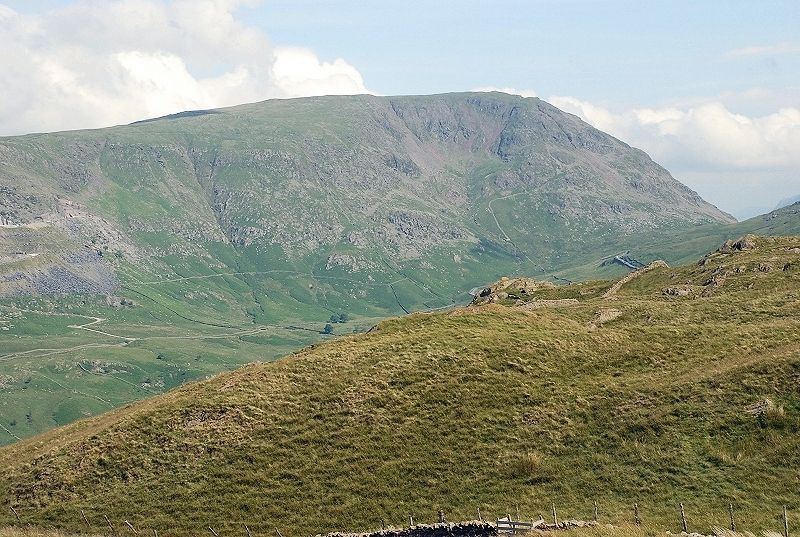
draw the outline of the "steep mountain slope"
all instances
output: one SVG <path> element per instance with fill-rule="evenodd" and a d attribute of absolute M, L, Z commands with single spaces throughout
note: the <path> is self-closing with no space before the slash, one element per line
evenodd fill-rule
<path fill-rule="evenodd" d="M 47 278 L 59 264 L 87 281 L 74 289 L 107 291 L 114 283 L 106 277 L 95 288 L 81 263 L 87 250 L 148 279 L 228 271 L 281 271 L 313 278 L 351 277 L 366 284 L 370 277 L 390 281 L 406 269 L 438 281 L 455 274 L 470 275 L 488 262 L 551 270 L 568 265 L 587 245 L 602 241 L 619 242 L 618 235 L 709 222 L 726 222 L 732 219 L 701 200 L 642 153 L 539 100 L 496 94 L 456 94 L 435 96 L 390 98 L 366 96 L 317 98 L 266 102 L 223 110 L 188 113 L 118 128 L 4 139 L 0 142 L 2 213 L 8 223 L 25 225 L 23 241 L 44 229 L 71 237 L 73 244 L 58 251 L 48 247 L 39 262 L 49 269 L 37 275 L 23 268 L 6 277 L 4 293 L 48 292 Z M 317 292 L 272 292 L 269 302 L 301 308 L 334 302 L 371 304 L 386 308 L 386 289 L 358 301 L 320 280 Z M 407 301 L 412 308 L 435 298 L 418 282 Z M 110 264 L 96 258 L 97 269 L 106 274 Z M 260 315 L 269 316 L 274 307 L 261 303 Z M 254 294 L 264 295 L 263 282 L 254 282 Z M 458 256 L 453 270 L 440 261 Z"/>
<path fill-rule="evenodd" d="M 8 442 L 254 359 L 270 359 L 318 339 L 329 318 L 351 318 L 350 323 L 334 323 L 336 333 L 360 330 L 387 316 L 467 302 L 469 290 L 506 274 L 535 273 L 543 278 L 560 277 L 595 260 L 615 254 L 643 232 L 669 234 L 705 223 L 726 223 L 732 219 L 700 199 L 642 153 L 539 100 L 494 93 L 467 93 L 416 97 L 329 97 L 271 101 L 221 110 L 197 111 L 110 129 L 0 138 L 0 442 Z"/>
<path fill-rule="evenodd" d="M 316 531 L 376 527 L 382 519 L 400 525 L 411 515 L 424 522 L 442 507 L 453 520 L 472 517 L 479 506 L 486 516 L 507 513 L 517 502 L 526 517 L 544 511 L 555 501 L 563 517 L 589 516 L 595 498 L 605 520 L 629 520 L 631 503 L 638 502 L 648 525 L 676 530 L 675 503 L 682 500 L 695 529 L 724 526 L 731 501 L 750 531 L 772 526 L 780 505 L 798 506 L 798 467 L 800 463 L 800 345 L 796 336 L 800 328 L 800 237 L 747 238 L 687 266 L 655 268 L 612 288 L 611 281 L 560 286 L 519 282 L 494 304 L 385 321 L 369 334 L 341 338 L 272 363 L 253 365 L 0 449 L 0 496 L 20 514 L 21 523 L 103 531 L 105 514 L 119 527 L 125 519 L 141 530 L 176 535 L 201 534 L 209 524 L 221 534 L 241 532 L 245 523 L 256 532 L 301 535 Z M 0 509 L 0 523 L 15 523 L 10 509 Z M 92 528 L 82 521 L 82 508 Z"/>

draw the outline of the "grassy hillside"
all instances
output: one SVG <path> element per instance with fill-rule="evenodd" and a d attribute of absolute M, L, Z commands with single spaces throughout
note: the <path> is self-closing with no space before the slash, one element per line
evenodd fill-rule
<path fill-rule="evenodd" d="M 19 512 L 22 523 L 85 531 L 79 510 L 85 510 L 96 533 L 106 526 L 102 516 L 172 535 L 199 534 L 210 524 L 222 534 L 240 532 L 243 523 L 264 534 L 279 526 L 285 535 L 376 527 L 381 519 L 400 525 L 410 516 L 429 521 L 440 507 L 453 519 L 472 518 L 478 506 L 486 516 L 507 513 L 517 502 L 524 513 L 546 512 L 555 501 L 563 517 L 589 517 L 595 498 L 608 519 L 630 520 L 630 505 L 637 500 L 649 525 L 676 530 L 675 504 L 682 500 L 696 529 L 726 524 L 726 503 L 733 502 L 750 529 L 775 528 L 780 505 L 800 508 L 800 397 L 796 389 L 800 380 L 800 298 L 800 237 L 760 238 L 742 251 L 729 247 L 689 266 L 655 269 L 625 283 L 613 297 L 603 298 L 612 282 L 595 282 L 563 287 L 526 285 L 525 299 L 502 296 L 496 304 L 384 321 L 369 334 L 343 337 L 269 364 L 254 364 L 0 449 L 0 498 Z M 0 524 L 14 524 L 10 509 L 0 509 Z M 573 299 L 554 307 L 551 299 Z"/>

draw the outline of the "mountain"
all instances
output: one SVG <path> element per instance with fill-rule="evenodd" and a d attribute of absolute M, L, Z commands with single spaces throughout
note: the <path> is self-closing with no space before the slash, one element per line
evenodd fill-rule
<path fill-rule="evenodd" d="M 243 532 L 245 524 L 257 534 L 305 535 L 331 530 L 357 530 L 414 520 L 431 522 L 440 508 L 453 520 L 472 518 L 479 507 L 486 518 L 520 509 L 525 518 L 547 512 L 554 501 L 562 518 L 591 516 L 593 500 L 605 521 L 628 521 L 636 501 L 646 524 L 654 530 L 678 528 L 677 502 L 684 502 L 691 526 L 704 533 L 727 524 L 727 505 L 733 502 L 741 525 L 754 532 L 777 527 L 781 506 L 800 502 L 796 470 L 800 461 L 800 344 L 796 336 L 800 327 L 800 236 L 769 238 L 747 236 L 730 242 L 695 263 L 674 268 L 657 263 L 616 283 L 596 281 L 563 286 L 527 278 L 501 281 L 471 307 L 386 320 L 369 333 L 340 338 L 271 363 L 250 365 L 0 449 L 0 497 L 20 515 L 18 524 L 9 508 L 0 510 L 0 523 L 45 526 L 96 533 L 127 520 L 142 533 L 155 529 L 165 535 L 202 534 L 210 525 L 221 535 Z"/>
<path fill-rule="evenodd" d="M 778 204 L 775 209 L 780 209 L 797 203 L 800 202 L 800 195 L 792 197 L 788 198 L 787 198 L 778 203 Z"/>
<path fill-rule="evenodd" d="M 623 274 L 624 266 L 598 267 L 641 237 L 681 235 L 686 229 L 731 223 L 732 218 L 708 204 L 643 153 L 540 100 L 495 93 L 464 93 L 413 97 L 342 96 L 270 101 L 218 110 L 195 111 L 106 129 L 0 138 L 0 442 L 9 442 L 252 361 L 276 358 L 321 339 L 327 322 L 337 334 L 366 330 L 380 319 L 408 311 L 435 309 L 470 300 L 469 290 L 508 274 L 532 273 L 550 279 Z"/>
<path fill-rule="evenodd" d="M 358 281 L 403 277 L 402 269 L 436 278 L 480 272 L 487 262 L 555 270 L 565 266 L 589 244 L 632 233 L 703 223 L 733 221 L 673 178 L 644 154 L 539 100 L 499 94 L 464 94 L 415 97 L 328 97 L 269 101 L 222 110 L 196 111 L 109 129 L 0 139 L 2 214 L 7 225 L 22 225 L 9 239 L 27 254 L 42 254 L 23 268 L 4 267 L 4 295 L 115 291 L 122 280 L 180 277 L 267 268 L 282 276 L 267 279 L 355 277 Z M 351 305 L 352 297 L 319 281 L 322 288 L 312 293 L 283 289 L 247 315 L 270 318 L 276 305 L 308 310 L 333 301 Z M 401 293 L 401 303 L 417 308 L 436 298 L 417 282 Z M 386 290 L 357 302 L 386 309 Z M 436 257 L 461 257 L 450 270 Z M 256 281 L 255 295 L 265 294 Z"/>

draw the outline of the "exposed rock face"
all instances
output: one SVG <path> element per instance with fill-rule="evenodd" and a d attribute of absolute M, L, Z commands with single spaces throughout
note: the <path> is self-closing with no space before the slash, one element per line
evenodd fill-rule
<path fill-rule="evenodd" d="M 754 238 L 750 236 L 744 236 L 735 242 L 731 247 L 735 250 L 742 251 L 749 250 L 755 248 L 756 244 Z"/>
<path fill-rule="evenodd" d="M 554 283 L 524 277 L 516 278 L 503 277 L 496 283 L 477 292 L 474 296 L 472 303 L 478 305 L 510 298 L 517 299 L 521 297 L 517 295 L 528 295 L 535 291 L 543 289 L 551 289 L 556 287 Z M 543 307 L 543 304 L 550 301 L 540 301 L 535 301 L 538 305 L 531 305 L 533 302 L 526 303 L 530 308 Z M 513 294 L 506 291 L 511 289 L 518 294 Z"/>

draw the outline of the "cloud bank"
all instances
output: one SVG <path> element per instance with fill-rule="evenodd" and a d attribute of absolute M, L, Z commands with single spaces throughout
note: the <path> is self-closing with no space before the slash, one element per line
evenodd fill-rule
<path fill-rule="evenodd" d="M 0 135 L 105 126 L 192 109 L 220 107 L 278 97 L 292 97 L 312 95 L 370 93 L 357 69 L 342 59 L 323 61 L 310 49 L 274 47 L 264 33 L 237 20 L 236 9 L 255 3 L 247 0 L 80 0 L 63 8 L 36 15 L 24 15 L 0 5 Z"/>

